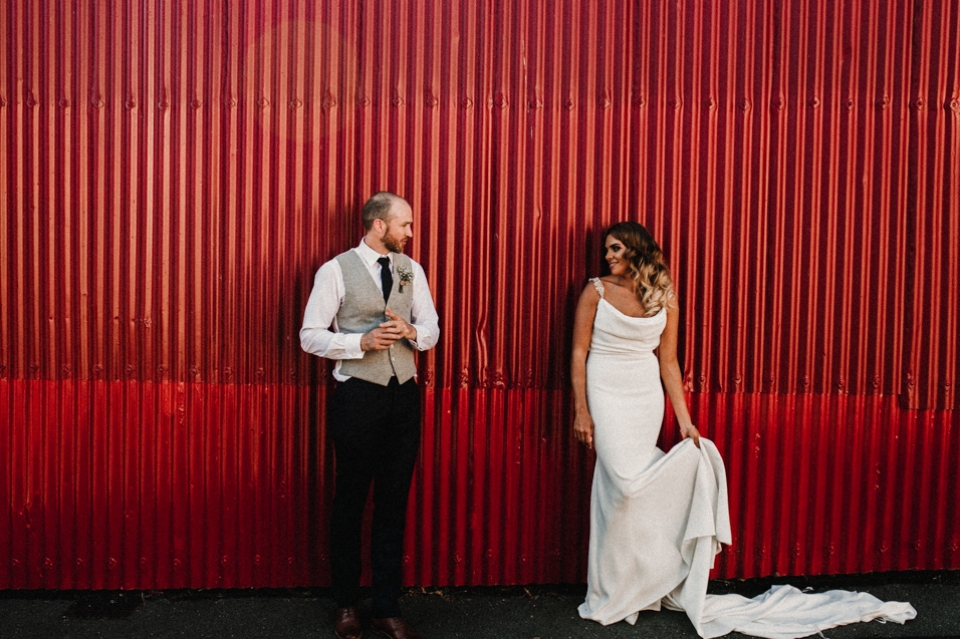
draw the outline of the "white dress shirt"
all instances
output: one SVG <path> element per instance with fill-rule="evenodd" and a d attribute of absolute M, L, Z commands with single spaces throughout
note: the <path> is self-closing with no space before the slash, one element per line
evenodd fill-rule
<path fill-rule="evenodd" d="M 333 373 L 337 381 L 346 381 L 350 377 L 340 373 L 340 359 L 360 359 L 365 355 L 361 348 L 362 333 L 347 334 L 338 331 L 336 316 L 344 299 L 345 287 L 339 261 L 332 259 L 321 266 L 316 275 L 314 285 L 305 310 L 302 327 L 299 334 L 302 348 L 306 352 L 331 359 L 338 360 Z M 411 323 L 417 331 L 417 340 L 407 340 L 414 349 L 424 351 L 436 346 L 439 336 L 438 317 L 423 268 L 416 262 L 411 260 L 413 271 L 411 317 Z M 382 256 L 361 240 L 359 246 L 353 249 L 361 258 L 377 287 L 382 292 L 381 267 L 377 260 Z M 391 270 L 393 274 L 393 253 L 388 253 Z"/>

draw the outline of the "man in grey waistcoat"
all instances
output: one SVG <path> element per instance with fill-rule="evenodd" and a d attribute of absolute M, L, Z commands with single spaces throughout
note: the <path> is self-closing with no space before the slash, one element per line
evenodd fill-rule
<path fill-rule="evenodd" d="M 402 252 L 412 233 L 413 214 L 410 204 L 397 194 L 382 192 L 373 195 L 363 207 L 363 221 L 366 233 L 359 245 L 324 264 L 317 272 L 300 333 L 301 347 L 310 353 L 338 361 L 333 372 L 337 382 L 327 409 L 327 426 L 335 447 L 336 487 L 330 530 L 330 552 L 334 593 L 338 608 L 334 634 L 341 639 L 354 639 L 363 635 L 357 608 L 361 570 L 361 522 L 371 482 L 373 486 L 374 512 L 371 537 L 372 597 L 371 630 L 382 636 L 399 639 L 419 637 L 402 618 L 398 604 L 402 575 L 402 553 L 408 494 L 420 443 L 421 409 L 414 351 L 430 349 L 439 341 L 438 317 L 423 268 Z"/>

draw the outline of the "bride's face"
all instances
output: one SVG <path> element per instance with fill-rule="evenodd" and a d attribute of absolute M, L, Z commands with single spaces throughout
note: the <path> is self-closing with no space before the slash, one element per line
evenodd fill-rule
<path fill-rule="evenodd" d="M 609 266 L 611 274 L 617 276 L 625 275 L 629 271 L 628 261 L 624 258 L 625 248 L 624 243 L 610 234 L 605 240 L 606 252 L 605 258 Z"/>

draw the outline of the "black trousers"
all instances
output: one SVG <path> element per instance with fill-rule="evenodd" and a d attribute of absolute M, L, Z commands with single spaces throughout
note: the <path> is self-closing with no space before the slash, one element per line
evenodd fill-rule
<path fill-rule="evenodd" d="M 331 563 L 334 593 L 339 608 L 355 605 L 359 597 L 359 584 L 361 573 L 361 527 L 363 514 L 372 481 L 374 510 L 371 535 L 371 565 L 373 577 L 373 617 L 400 617 L 398 602 L 401 586 L 404 531 L 409 490 L 420 444 L 421 409 L 419 387 L 413 379 L 401 385 L 394 377 L 386 387 L 353 377 L 345 382 L 337 384 L 328 407 L 328 428 L 334 444 L 336 465 L 336 484 L 331 523 Z"/>

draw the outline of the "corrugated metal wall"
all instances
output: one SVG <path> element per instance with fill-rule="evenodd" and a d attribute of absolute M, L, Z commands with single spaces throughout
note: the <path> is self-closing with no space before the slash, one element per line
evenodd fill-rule
<path fill-rule="evenodd" d="M 960 568 L 960 485 L 952 454 L 960 445 L 960 299 L 960 4 L 934 1 L 511 2 L 32 2 L 16 0 L 0 7 L 0 419 L 0 588 L 143 588 L 285 586 L 328 583 L 325 520 L 332 496 L 332 457 L 323 429 L 330 366 L 300 352 L 297 333 L 315 269 L 361 236 L 357 210 L 370 192 L 386 187 L 407 196 L 418 215 L 411 254 L 425 265 L 441 313 L 442 343 L 419 360 L 427 415 L 407 546 L 407 583 L 424 585 L 576 582 L 584 580 L 592 459 L 572 439 L 567 371 L 573 307 L 581 286 L 601 267 L 602 227 L 617 219 L 639 218 L 661 239 L 681 290 L 686 374 L 695 416 L 728 462 L 735 545 L 721 557 L 718 574 L 726 577 Z M 663 443 L 676 439 L 671 421 Z"/>

